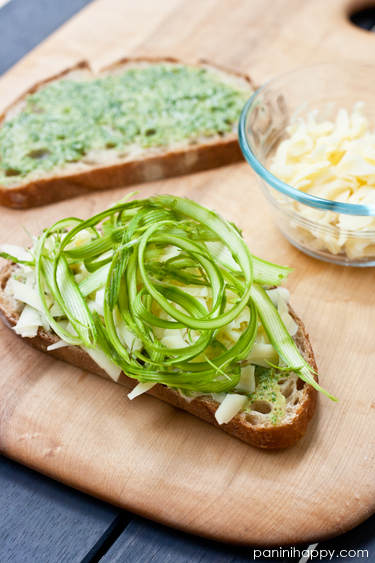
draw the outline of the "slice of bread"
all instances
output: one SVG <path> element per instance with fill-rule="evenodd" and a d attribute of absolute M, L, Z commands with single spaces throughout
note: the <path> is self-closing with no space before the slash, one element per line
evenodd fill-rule
<path fill-rule="evenodd" d="M 34 171 L 24 177 L 12 176 L 10 184 L 0 186 L 0 204 L 15 208 L 28 208 L 46 204 L 94 191 L 140 183 L 196 172 L 233 163 L 243 159 L 237 140 L 237 124 L 233 124 L 232 131 L 208 136 L 203 136 L 170 145 L 145 148 L 131 145 L 125 155 L 113 149 L 105 149 L 96 151 L 84 156 L 79 161 L 66 163 L 63 167 L 47 171 Z M 140 68 L 155 64 L 178 65 L 185 64 L 171 58 L 159 59 L 135 58 L 137 59 L 123 59 L 95 74 L 87 62 L 82 62 L 56 76 L 37 84 L 8 108 L 0 118 L 0 127 L 24 109 L 27 96 L 43 88 L 49 83 L 66 79 L 82 81 L 121 73 L 131 68 Z M 222 69 L 204 60 L 195 65 L 185 65 L 208 69 L 216 74 L 221 81 L 248 92 L 250 96 L 254 88 L 249 78 L 238 73 Z"/>
<path fill-rule="evenodd" d="M 273 405 L 264 401 L 254 403 L 251 411 L 238 413 L 229 423 L 219 425 L 215 418 L 215 413 L 220 404 L 207 395 L 192 399 L 185 399 L 179 392 L 161 384 L 156 385 L 148 391 L 148 394 L 189 412 L 254 446 L 267 449 L 282 448 L 293 444 L 303 437 L 316 408 L 317 392 L 311 385 L 306 384 L 294 372 L 279 379 L 280 390 L 286 400 L 286 416 L 275 424 L 272 420 Z M 58 337 L 53 333 L 40 330 L 35 338 L 25 338 L 27 344 L 56 358 L 74 365 L 82 369 L 112 381 L 109 375 L 98 366 L 85 351 L 75 345 L 47 351 L 47 347 L 59 341 Z M 24 305 L 5 291 L 7 283 L 17 266 L 9 262 L 0 272 L 0 316 L 8 327 L 15 327 Z M 313 369 L 317 371 L 313 350 L 303 324 L 290 307 L 290 314 L 299 327 L 294 340 L 300 352 Z M 137 385 L 137 381 L 121 373 L 118 383 L 132 389 Z"/>

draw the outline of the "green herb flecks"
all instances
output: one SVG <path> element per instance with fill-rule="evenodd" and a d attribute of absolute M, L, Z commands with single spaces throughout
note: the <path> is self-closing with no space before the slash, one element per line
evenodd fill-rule
<path fill-rule="evenodd" d="M 65 79 L 52 82 L 26 97 L 25 106 L 18 114 L 3 123 L 0 130 L 0 183 L 8 186 L 33 172 L 50 171 L 87 158 L 95 159 L 97 151 L 115 150 L 118 154 L 126 154 L 131 146 L 146 148 L 167 145 L 204 136 L 211 136 L 232 131 L 249 94 L 221 80 L 219 74 L 208 70 L 175 64 L 155 64 L 145 67 L 133 68 L 120 73 L 93 79 Z"/>

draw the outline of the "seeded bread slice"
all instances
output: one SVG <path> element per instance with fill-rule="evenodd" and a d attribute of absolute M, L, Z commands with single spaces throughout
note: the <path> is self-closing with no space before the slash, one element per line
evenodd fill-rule
<path fill-rule="evenodd" d="M 188 140 L 165 147 L 154 147 L 142 149 L 134 146 L 125 154 L 120 154 L 114 149 L 105 149 L 86 156 L 77 162 L 66 163 L 65 167 L 46 172 L 34 172 L 19 180 L 15 177 L 10 186 L 0 185 L 0 204 L 15 208 L 27 208 L 39 206 L 87 193 L 91 191 L 101 190 L 156 180 L 209 169 L 233 163 L 243 159 L 238 143 L 235 124 L 231 132 Z M 0 118 L 0 126 L 24 109 L 26 96 L 43 88 L 48 83 L 64 79 L 85 80 L 111 74 L 117 74 L 131 68 L 163 63 L 171 65 L 184 63 L 172 58 L 159 59 L 141 58 L 123 59 L 95 74 L 87 62 L 82 62 L 49 79 L 35 85 L 7 109 Z M 209 69 L 218 75 L 222 81 L 248 91 L 250 96 L 254 89 L 250 79 L 245 75 L 222 69 L 206 61 L 202 61 L 194 65 L 186 65 Z"/>
<path fill-rule="evenodd" d="M 280 390 L 286 399 L 286 415 L 281 421 L 275 424 L 271 421 L 272 404 L 265 401 L 255 402 L 251 411 L 238 413 L 229 423 L 219 425 L 214 416 L 219 404 L 208 395 L 189 400 L 181 396 L 179 392 L 160 384 L 155 385 L 148 394 L 189 412 L 246 442 L 253 446 L 270 449 L 289 447 L 303 437 L 316 408 L 317 392 L 311 385 L 305 384 L 296 374 L 292 373 L 279 380 Z M 60 340 L 54 333 L 40 329 L 35 338 L 24 338 L 25 342 L 34 348 L 89 372 L 112 381 L 109 375 L 97 365 L 85 351 L 74 345 L 47 352 L 47 347 Z M 0 316 L 5 324 L 11 328 L 16 325 L 24 305 L 5 291 L 7 283 L 17 266 L 9 262 L 0 272 Z M 294 339 L 302 355 L 316 372 L 317 368 L 310 341 L 303 324 L 290 306 L 288 310 L 299 327 Z M 122 372 L 117 382 L 131 389 L 139 383 Z"/>

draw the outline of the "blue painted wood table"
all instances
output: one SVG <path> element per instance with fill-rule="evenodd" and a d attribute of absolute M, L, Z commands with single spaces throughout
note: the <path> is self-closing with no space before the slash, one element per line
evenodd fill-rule
<path fill-rule="evenodd" d="M 170 529 L 119 509 L 70 488 L 20 465 L 0 455 L 0 563 L 113 563 L 117 562 L 136 563 L 216 563 L 285 562 L 296 563 L 302 559 L 307 546 L 295 546 L 274 551 L 273 556 L 268 550 L 245 548 L 224 545 Z M 333 552 L 335 561 L 375 561 L 375 515 L 354 530 L 333 540 L 319 544 L 316 549 L 321 557 L 313 560 L 329 561 Z"/>
<path fill-rule="evenodd" d="M 271 552 L 260 548 L 240 548 L 217 543 L 170 529 L 129 513 L 86 495 L 41 475 L 0 455 L 0 563 L 71 563 L 118 562 L 191 563 L 198 562 L 211 563 L 243 563 L 253 561 L 308 561 L 307 545 L 275 549 Z M 61 2 L 49 0 L 12 0 L 0 9 L 0 75 L 74 14 L 87 4 L 87 0 L 65 0 Z M 315 547 L 312 560 L 360 561 L 364 560 L 375 561 L 375 515 L 354 530 L 333 540 L 322 543 Z M 356 19 L 368 30 L 375 24 L 374 12 L 370 10 Z"/>

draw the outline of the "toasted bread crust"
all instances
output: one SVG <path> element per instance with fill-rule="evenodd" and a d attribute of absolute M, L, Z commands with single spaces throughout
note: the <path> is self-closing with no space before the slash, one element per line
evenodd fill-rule
<path fill-rule="evenodd" d="M 306 432 L 308 423 L 315 412 L 317 400 L 317 390 L 310 385 L 305 384 L 300 394 L 294 416 L 279 424 L 271 426 L 254 425 L 247 421 L 245 413 L 238 413 L 229 423 L 219 425 L 214 416 L 219 404 L 208 395 L 196 398 L 188 402 L 176 391 L 161 384 L 157 384 L 147 392 L 153 396 L 188 412 L 216 426 L 253 446 L 266 449 L 284 448 L 292 445 L 302 438 Z M 49 352 L 46 348 L 60 340 L 55 334 L 39 330 L 37 336 L 33 338 L 25 338 L 26 343 L 34 348 L 89 372 L 112 381 L 109 375 L 97 365 L 85 351 L 75 346 L 63 347 Z M 0 316 L 4 323 L 10 328 L 15 326 L 20 315 L 15 309 L 4 290 L 8 280 L 16 266 L 10 262 L 0 272 Z M 299 346 L 305 358 L 312 368 L 317 372 L 317 367 L 310 341 L 303 324 L 290 306 L 290 313 L 298 326 L 297 338 Z M 123 386 L 133 389 L 139 383 L 122 372 L 118 381 Z"/>
<path fill-rule="evenodd" d="M 205 170 L 238 162 L 243 158 L 238 142 L 236 133 L 227 133 L 223 137 L 217 136 L 205 140 L 198 143 L 170 149 L 159 149 L 146 151 L 139 156 L 119 163 L 107 165 L 99 164 L 91 166 L 89 170 L 74 172 L 60 170 L 54 175 L 32 180 L 12 187 L 0 186 L 0 204 L 6 206 L 19 209 L 35 207 L 81 195 L 94 191 L 132 185 Z M 74 66 L 33 86 L 9 107 L 0 117 L 0 126 L 8 113 L 28 95 L 36 91 L 48 83 L 57 80 L 74 71 L 86 71 L 93 75 L 89 65 L 85 60 Z M 99 74 L 114 72 L 122 66 L 143 63 L 183 63 L 173 58 L 153 58 L 141 57 L 122 59 L 102 70 Z M 254 88 L 249 77 L 220 67 L 202 59 L 196 66 L 212 67 L 231 76 L 239 78 L 251 88 Z"/>
<path fill-rule="evenodd" d="M 99 166 L 87 171 L 67 176 L 56 176 L 52 178 L 42 178 L 14 188 L 4 188 L 0 186 L 0 204 L 12 208 L 22 209 L 40 206 L 81 195 L 91 192 L 157 180 L 205 170 L 238 162 L 242 157 L 241 152 L 235 135 L 208 144 L 188 147 L 171 152 L 148 156 L 141 159 L 104 167 Z"/>

